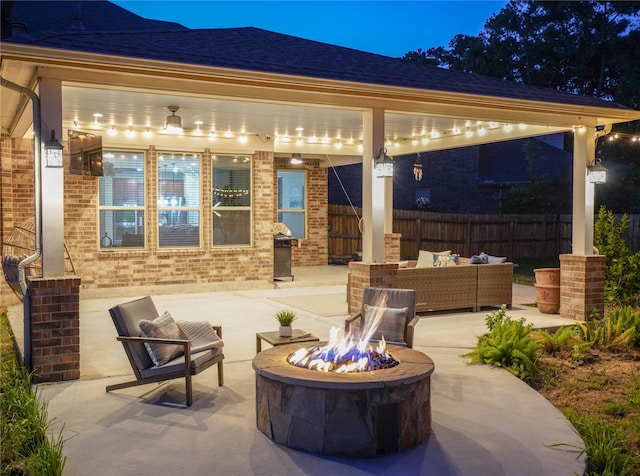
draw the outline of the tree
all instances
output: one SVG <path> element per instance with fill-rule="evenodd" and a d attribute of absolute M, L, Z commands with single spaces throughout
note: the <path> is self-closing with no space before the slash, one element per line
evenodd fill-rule
<path fill-rule="evenodd" d="M 501 11 L 487 20 L 481 33 L 476 37 L 459 34 L 453 37 L 447 48 L 439 47 L 405 54 L 404 59 L 411 61 L 415 59 L 442 67 L 563 91 L 578 95 L 598 97 L 634 108 L 640 109 L 640 1 L 557 1 L 511 0 Z M 607 161 L 615 161 L 625 165 L 624 173 L 618 175 L 619 183 L 599 188 L 599 199 L 606 197 L 607 205 L 616 211 L 640 212 L 640 140 L 632 141 L 633 136 L 640 138 L 640 120 L 632 123 L 615 125 L 613 133 L 618 133 L 624 140 L 610 142 L 600 139 L 598 147 Z M 511 207 L 521 209 L 535 202 L 535 194 L 547 194 L 549 189 L 541 184 L 533 187 L 521 186 L 520 197 L 510 196 Z"/>

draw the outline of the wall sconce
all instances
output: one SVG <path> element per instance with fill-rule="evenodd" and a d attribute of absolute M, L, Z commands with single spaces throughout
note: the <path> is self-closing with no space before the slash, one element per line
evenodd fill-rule
<path fill-rule="evenodd" d="M 291 158 L 290 160 L 290 164 L 295 165 L 301 165 L 303 162 L 302 157 L 300 153 L 293 153 Z"/>
<path fill-rule="evenodd" d="M 601 184 L 606 183 L 607 172 L 607 168 L 601 164 L 602 160 L 600 156 L 598 156 L 593 160 L 593 165 L 587 166 L 589 182 L 595 184 Z"/>
<path fill-rule="evenodd" d="M 45 166 L 51 168 L 61 168 L 64 166 L 63 161 L 63 145 L 56 139 L 54 130 L 51 130 L 51 138 L 44 145 Z"/>
<path fill-rule="evenodd" d="M 377 157 L 374 158 L 375 163 L 374 168 L 374 172 L 376 177 L 381 178 L 393 178 L 393 168 L 394 164 L 392 159 L 387 154 L 386 148 L 381 148 Z"/>

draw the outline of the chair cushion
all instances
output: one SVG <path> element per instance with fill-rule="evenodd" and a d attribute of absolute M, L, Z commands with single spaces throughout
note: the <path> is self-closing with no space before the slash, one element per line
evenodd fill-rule
<path fill-rule="evenodd" d="M 175 321 L 183 334 L 191 343 L 191 353 L 194 354 L 208 349 L 221 348 L 225 345 L 222 340 L 218 335 L 209 322 L 203 321 Z"/>
<path fill-rule="evenodd" d="M 434 266 L 434 254 L 443 255 L 447 255 L 451 253 L 451 251 L 432 252 L 430 251 L 420 250 L 418 259 L 416 263 L 416 268 L 430 268 Z"/>
<path fill-rule="evenodd" d="M 364 320 L 363 333 L 368 332 L 369 328 L 374 325 L 379 315 L 380 317 L 379 322 L 376 328 L 371 335 L 371 339 L 376 340 L 380 340 L 384 336 L 385 341 L 405 343 L 405 330 L 408 311 L 408 307 L 400 308 L 394 308 L 371 306 L 364 303 Z"/>
<path fill-rule="evenodd" d="M 186 338 L 169 312 L 165 311 L 162 315 L 152 321 L 143 319 L 139 321 L 141 336 L 156 338 L 179 339 L 184 339 Z M 145 343 L 145 346 L 155 366 L 161 366 L 177 357 L 183 353 L 183 347 L 180 345 L 167 344 Z"/>

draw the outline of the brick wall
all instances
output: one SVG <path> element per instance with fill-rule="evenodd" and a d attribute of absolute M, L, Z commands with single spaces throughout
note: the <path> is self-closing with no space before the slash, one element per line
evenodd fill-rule
<path fill-rule="evenodd" d="M 586 321 L 593 310 L 598 311 L 600 317 L 604 317 L 604 268 L 607 256 L 584 256 L 564 254 L 560 256 L 560 316 L 581 321 Z"/>
<path fill-rule="evenodd" d="M 273 223 L 277 222 L 277 170 L 287 169 L 294 170 L 306 170 L 307 174 L 307 218 L 307 235 L 305 239 L 299 241 L 299 246 L 292 249 L 292 264 L 296 266 L 307 265 L 323 265 L 328 263 L 328 175 L 327 168 L 320 168 L 318 159 L 304 159 L 304 163 L 298 166 L 290 166 L 290 158 L 275 158 L 276 172 L 274 176 L 274 208 Z"/>
<path fill-rule="evenodd" d="M 353 261 L 349 263 L 349 279 L 347 292 L 348 310 L 350 314 L 356 313 L 361 311 L 363 293 L 365 288 L 370 287 L 396 288 L 398 263 L 390 263 L 372 264 Z"/>
<path fill-rule="evenodd" d="M 98 235 L 98 178 L 70 175 L 67 164 L 64 177 L 65 217 L 65 240 L 75 268 L 76 275 L 82 278 L 82 289 L 91 295 L 99 295 L 98 290 L 123 287 L 134 293 L 136 288 L 153 286 L 186 285 L 191 284 L 201 290 L 218 289 L 215 283 L 271 282 L 273 275 L 273 228 L 277 215 L 277 167 L 289 167 L 288 159 L 277 159 L 274 165 L 273 152 L 257 151 L 252 159 L 252 206 L 253 246 L 225 248 L 214 248 L 211 244 L 211 155 L 215 152 L 205 149 L 202 153 L 202 210 L 201 219 L 202 241 L 200 249 L 170 250 L 159 249 L 157 243 L 158 212 L 155 198 L 157 187 L 157 150 L 151 145 L 144 152 L 146 156 L 146 192 L 145 228 L 147 235 L 147 250 L 99 250 Z M 2 137 L 2 188 L 2 233 L 5 238 L 14 226 L 33 216 L 33 145 L 31 140 L 21 140 Z M 306 160 L 303 166 L 307 172 L 307 215 L 308 235 L 292 252 L 293 265 L 315 265 L 327 263 L 328 234 L 327 169 L 319 167 L 319 160 Z M 3 279 L 0 288 L 0 303 L 5 305 L 19 302 Z"/>
<path fill-rule="evenodd" d="M 20 224 L 29 219 L 34 217 L 34 192 L 33 141 L 25 139 L 12 139 L 4 134 L 0 139 L 0 217 L 2 222 L 0 226 L 0 242 L 4 244 L 16 225 Z M 5 305 L 17 304 L 19 300 L 3 279 L 0 279 L 0 304 Z M 6 253 L 3 245 L 2 256 Z"/>
<path fill-rule="evenodd" d="M 35 373 L 33 382 L 55 382 L 80 379 L 80 354 L 79 295 L 81 282 L 79 278 L 36 278 L 29 280 L 29 289 L 31 312 L 32 346 L 32 363 Z"/>

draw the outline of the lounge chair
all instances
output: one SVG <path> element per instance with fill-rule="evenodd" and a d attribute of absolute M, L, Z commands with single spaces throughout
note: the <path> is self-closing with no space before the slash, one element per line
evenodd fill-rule
<path fill-rule="evenodd" d="M 204 322 L 176 321 L 166 312 L 160 317 L 151 298 L 147 296 L 143 298 L 115 306 L 109 310 L 118 334 L 117 340 L 121 342 L 132 367 L 136 380 L 112 385 L 106 387 L 106 392 L 155 382 L 159 382 L 185 377 L 186 391 L 186 406 L 192 406 L 192 377 L 217 363 L 218 367 L 218 385 L 223 386 L 223 372 L 222 331 L 220 326 L 213 326 Z"/>
<path fill-rule="evenodd" d="M 419 319 L 415 315 L 416 303 L 416 291 L 412 289 L 398 289 L 369 287 L 364 289 L 361 312 L 350 317 L 345 320 L 345 331 L 354 333 L 358 336 L 365 332 L 370 320 L 377 314 L 381 313 L 377 329 L 373 332 L 371 340 L 379 340 L 383 335 L 386 342 L 397 345 L 401 345 L 413 348 L 414 327 Z"/>

